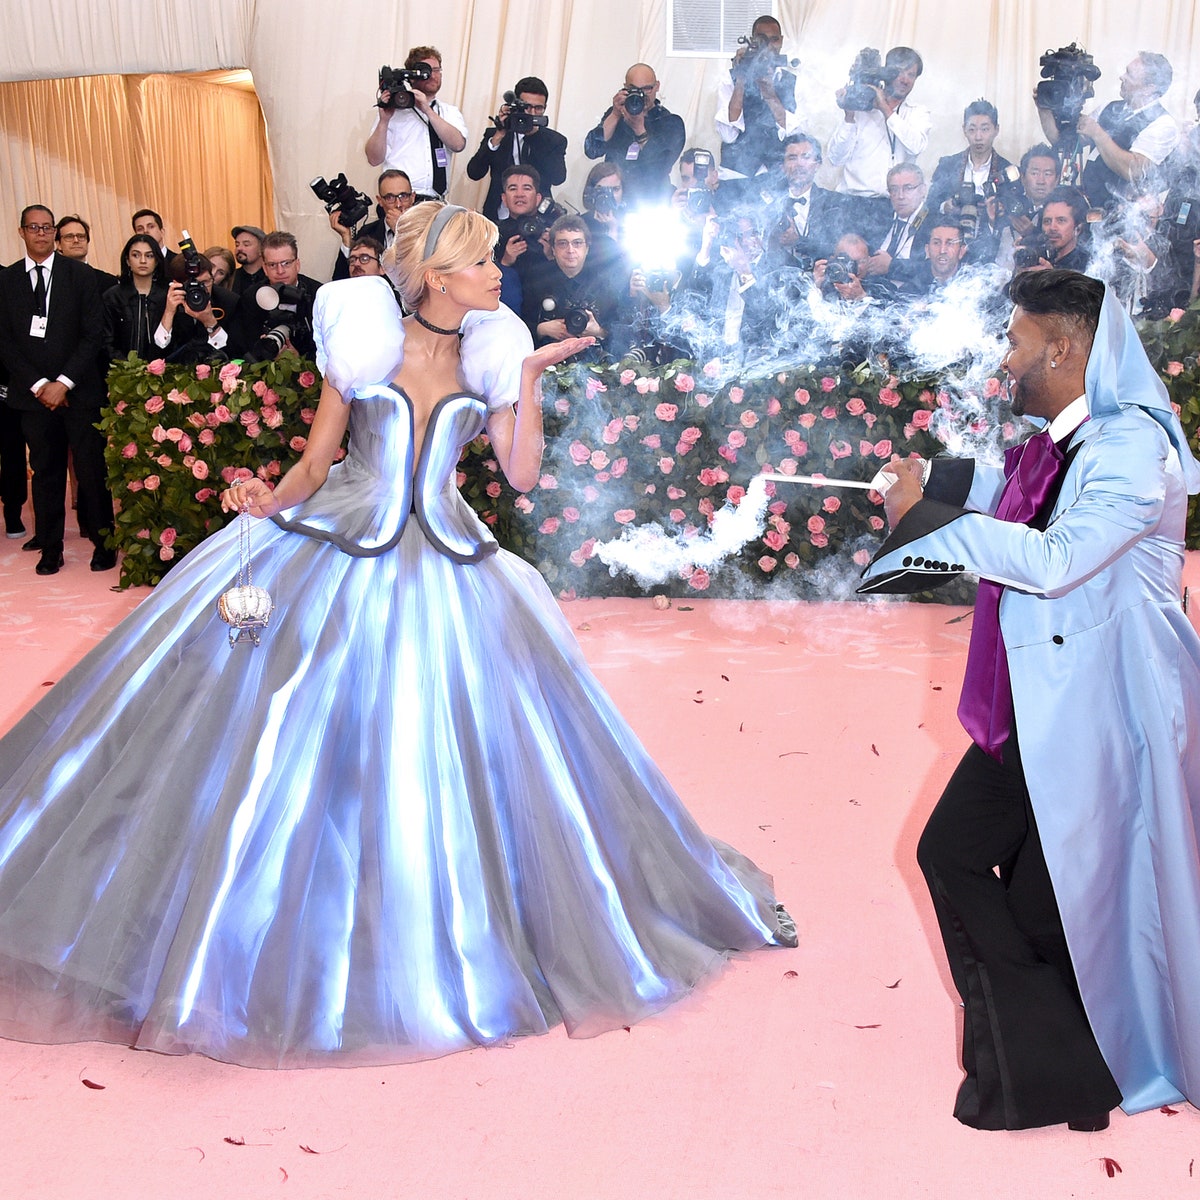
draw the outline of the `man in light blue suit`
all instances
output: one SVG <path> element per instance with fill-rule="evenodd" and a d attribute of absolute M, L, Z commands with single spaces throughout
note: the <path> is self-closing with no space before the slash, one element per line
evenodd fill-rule
<path fill-rule="evenodd" d="M 1043 271 L 1016 277 L 1005 359 L 1014 410 L 1047 428 L 1008 454 L 1004 471 L 952 458 L 891 464 L 898 480 L 885 497 L 892 534 L 866 570 L 861 591 L 915 591 L 965 570 L 982 577 L 959 716 L 974 740 L 927 824 L 918 850 L 965 1011 L 962 1082 L 954 1115 L 973 1127 L 1014 1129 L 1065 1122 L 1074 1129 L 1102 1129 L 1117 1102 L 1130 1114 L 1200 1095 L 1200 642 L 1180 606 L 1187 495 L 1200 491 L 1200 466 L 1124 311 L 1103 284 L 1071 271 Z"/>

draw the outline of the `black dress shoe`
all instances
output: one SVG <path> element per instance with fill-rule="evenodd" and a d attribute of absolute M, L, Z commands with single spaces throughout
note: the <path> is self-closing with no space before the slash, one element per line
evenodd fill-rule
<path fill-rule="evenodd" d="M 41 551 L 41 546 L 36 536 L 35 536 L 22 545 L 22 551 Z"/>
<path fill-rule="evenodd" d="M 42 551 L 41 557 L 35 568 L 37 574 L 45 576 L 56 574 L 64 564 L 64 556 L 61 549 L 48 549 Z"/>
<path fill-rule="evenodd" d="M 90 568 L 94 573 L 114 568 L 117 563 L 117 553 L 103 546 L 96 546 L 91 557 Z"/>
<path fill-rule="evenodd" d="M 5 507 L 4 515 L 6 538 L 14 540 L 25 536 L 26 532 L 20 509 L 15 507 L 11 508 Z"/>
<path fill-rule="evenodd" d="M 1108 1112 L 1103 1113 L 1070 1121 L 1066 1124 L 1069 1130 L 1079 1132 L 1098 1132 L 1107 1129 L 1110 1123 L 1110 1116 Z"/>

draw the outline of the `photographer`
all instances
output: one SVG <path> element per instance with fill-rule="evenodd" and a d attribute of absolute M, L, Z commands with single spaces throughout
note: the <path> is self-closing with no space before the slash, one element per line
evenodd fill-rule
<path fill-rule="evenodd" d="M 448 185 L 450 154 L 462 151 L 467 143 L 467 127 L 460 110 L 436 98 L 443 81 L 442 56 L 435 47 L 421 46 L 409 50 L 403 71 L 424 76 L 409 79 L 395 90 L 381 87 L 377 99 L 378 114 L 376 124 L 366 143 L 365 152 L 370 165 L 401 169 L 406 172 L 419 199 L 443 199 Z"/>
<path fill-rule="evenodd" d="M 796 111 L 795 94 L 796 77 L 781 54 L 783 38 L 779 21 L 766 14 L 754 22 L 750 36 L 735 54 L 729 73 L 718 88 L 715 125 L 722 142 L 721 166 L 746 177 L 777 166 L 782 158 L 782 140 L 799 130 L 801 121 Z"/>
<path fill-rule="evenodd" d="M 467 164 L 467 176 L 476 181 L 490 174 L 488 192 L 482 207 L 482 213 L 494 222 L 501 220 L 503 176 L 506 169 L 516 164 L 532 166 L 538 172 L 544 196 L 551 197 L 551 188 L 563 183 L 566 177 L 565 155 L 568 142 L 563 135 L 545 124 L 548 89 L 543 81 L 535 77 L 525 77 L 518 81 L 512 92 L 507 93 L 492 126 L 487 129 L 477 150 Z"/>
<path fill-rule="evenodd" d="M 173 314 L 170 348 L 166 356 L 170 361 L 184 363 L 202 361 L 212 357 L 234 358 L 242 354 L 246 347 L 246 336 L 241 323 L 242 303 L 234 291 L 214 283 L 211 260 L 205 255 L 199 254 L 187 243 L 166 269 L 169 280 L 167 307 Z"/>
<path fill-rule="evenodd" d="M 784 140 L 780 173 L 786 189 L 774 209 L 774 228 L 769 240 L 772 256 L 778 261 L 790 260 L 805 270 L 811 270 L 816 260 L 827 257 L 844 227 L 843 199 L 835 192 L 816 186 L 814 180 L 822 162 L 822 150 L 818 139 L 806 133 L 797 133 Z"/>
<path fill-rule="evenodd" d="M 584 148 L 586 157 L 593 159 L 604 158 L 609 164 L 620 164 L 624 173 L 625 202 L 631 205 L 666 202 L 671 194 L 670 172 L 686 142 L 683 119 L 667 110 L 657 98 L 660 85 L 652 68 L 639 62 L 628 69 L 623 86 L 615 93 L 612 104 L 600 121 L 586 136 Z"/>
<path fill-rule="evenodd" d="M 1092 205 L 1110 209 L 1155 185 L 1158 168 L 1177 146 L 1181 128 L 1159 102 L 1172 82 L 1172 68 L 1163 55 L 1143 51 L 1130 61 L 1120 78 L 1120 101 L 1108 104 L 1096 115 L 1082 114 L 1077 123 L 1078 135 L 1093 145 L 1083 170 L 1082 188 Z"/>
<path fill-rule="evenodd" d="M 234 243 L 234 256 L 238 265 L 229 284 L 230 288 L 238 295 L 252 294 L 268 282 L 262 263 L 262 243 L 266 236 L 266 232 L 257 226 L 239 225 L 230 230 Z"/>
<path fill-rule="evenodd" d="M 930 184 L 928 204 L 932 212 L 954 218 L 963 228 L 968 261 L 991 261 L 999 248 L 999 222 L 992 223 L 996 207 L 987 203 L 1006 183 L 1006 171 L 1013 165 L 993 148 L 999 131 L 998 114 L 994 105 L 981 98 L 968 105 L 963 113 L 963 132 L 968 149 L 939 160 Z"/>
<path fill-rule="evenodd" d="M 615 274 L 589 260 L 590 235 L 586 224 L 579 216 L 560 217 L 549 230 L 552 260 L 542 264 L 526 278 L 522 315 L 539 346 L 577 336 L 590 336 L 597 339 L 589 358 L 599 357 L 601 345 L 617 322 L 621 301 Z"/>
<path fill-rule="evenodd" d="M 1087 197 L 1077 188 L 1061 185 L 1053 191 L 1047 199 L 1042 211 L 1040 243 L 1028 238 L 1025 246 L 1015 259 L 1016 274 L 1026 270 L 1062 269 L 1087 273 L 1091 253 L 1086 245 L 1088 205 Z"/>
<path fill-rule="evenodd" d="M 400 217 L 412 207 L 415 197 L 411 181 L 405 172 L 395 168 L 384 171 L 378 176 L 376 201 L 378 218 L 361 226 L 357 233 L 340 223 L 337 209 L 330 213 L 330 227 L 341 237 L 342 247 L 336 259 L 332 275 L 334 280 L 350 277 L 355 273 L 350 268 L 349 256 L 355 236 L 373 238 L 382 246 L 382 252 L 390 248 L 395 238 L 395 229 Z"/>
<path fill-rule="evenodd" d="M 1026 238 L 1040 237 L 1042 208 L 1048 196 L 1060 185 L 1061 163 L 1057 154 L 1048 144 L 1036 144 L 1021 157 L 1019 181 L 1014 185 L 1007 183 L 1000 188 L 990 205 L 995 225 L 1000 228 L 999 247 L 995 263 L 1006 270 L 1012 270 L 1014 253 Z"/>
<path fill-rule="evenodd" d="M 925 204 L 927 185 L 921 168 L 915 164 L 903 164 L 891 168 L 887 175 L 887 190 L 892 212 L 891 227 L 865 266 L 865 273 L 870 276 L 887 276 L 898 284 L 910 277 L 914 266 L 923 258 L 924 241 L 928 234 L 929 209 Z"/>
<path fill-rule="evenodd" d="M 245 324 L 261 340 L 248 349 L 247 357 L 254 361 L 272 358 L 281 350 L 291 346 L 304 358 L 314 358 L 315 348 L 312 327 L 312 309 L 319 282 L 301 274 L 296 238 L 290 232 L 276 231 L 267 235 L 263 244 L 263 261 L 268 280 L 268 287 L 261 288 L 257 294 L 247 298 L 247 304 L 256 304 L 260 314 L 256 321 L 247 313 Z M 265 344 L 269 339 L 275 342 L 274 352 Z"/>
<path fill-rule="evenodd" d="M 913 87 L 923 70 L 923 60 L 915 50 L 903 46 L 891 48 L 878 72 L 868 72 L 863 61 L 868 52 L 864 51 L 855 62 L 851 83 L 836 92 L 836 101 L 844 113 L 826 147 L 828 162 L 843 169 L 838 191 L 853 199 L 847 212 L 851 224 L 865 233 L 869 242 L 881 236 L 890 216 L 886 204 L 888 172 L 893 166 L 915 162 L 928 145 L 931 123 L 929 110 L 908 100 Z M 877 73 L 877 78 L 859 77 Z"/>

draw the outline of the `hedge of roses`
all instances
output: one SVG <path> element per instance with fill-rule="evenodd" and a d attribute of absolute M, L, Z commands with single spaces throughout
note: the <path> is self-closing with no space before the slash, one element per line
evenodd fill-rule
<path fill-rule="evenodd" d="M 236 479 L 256 475 L 269 482 L 276 480 L 303 451 L 321 387 L 314 366 L 289 352 L 273 362 L 249 366 L 236 363 L 177 366 L 158 360 L 147 363 L 132 355 L 113 364 L 108 377 L 109 404 L 99 425 L 105 434 L 109 484 L 118 507 L 114 531 L 115 545 L 122 551 L 120 585 L 155 584 L 178 559 L 228 520 L 219 507 L 219 491 Z"/>
<path fill-rule="evenodd" d="M 1002 445 L 1019 431 L 988 418 L 1001 390 L 996 378 L 984 380 L 978 395 L 946 392 L 935 377 L 898 378 L 864 366 L 852 371 L 805 366 L 759 379 L 722 380 L 719 364 L 677 363 L 659 368 L 630 364 L 558 367 L 544 377 L 547 447 L 540 483 L 525 496 L 506 487 L 484 436 L 468 447 L 459 466 L 458 485 L 501 543 L 533 563 L 561 596 L 642 593 L 632 578 L 611 575 L 595 550 L 632 527 L 656 522 L 668 536 L 704 537 L 721 506 L 742 504 L 752 477 L 764 471 L 868 480 L 892 455 L 936 453 L 946 427 Z M 123 553 L 121 585 L 156 582 L 183 553 L 225 522 L 217 497 L 222 484 L 249 472 L 273 482 L 302 451 L 320 390 L 314 365 L 289 354 L 267 364 L 179 367 L 130 359 L 115 363 L 109 378 L 111 407 L 105 414 L 110 482 L 120 507 L 115 540 Z M 768 505 L 763 533 L 713 570 L 682 568 L 653 588 L 677 595 L 844 595 L 884 534 L 883 504 L 872 491 L 768 483 Z M 1138 329 L 1194 442 L 1200 422 L 1200 302 Z M 1194 501 L 1188 528 L 1188 546 L 1200 547 L 1200 515 Z M 958 583 L 934 595 L 957 603 L 969 597 L 969 586 Z"/>

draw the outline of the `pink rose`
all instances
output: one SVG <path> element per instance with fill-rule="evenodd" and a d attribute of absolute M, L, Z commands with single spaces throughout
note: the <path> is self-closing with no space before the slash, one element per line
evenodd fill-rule
<path fill-rule="evenodd" d="M 596 473 L 595 478 L 599 483 L 607 483 L 611 479 L 611 475 L 609 471 L 601 471 Z"/>
<path fill-rule="evenodd" d="M 653 434 L 645 436 L 641 439 L 641 443 L 651 450 L 657 450 L 661 449 L 661 438 L 659 434 Z"/>
<path fill-rule="evenodd" d="M 305 448 L 307 444 L 307 440 L 304 436 L 296 435 L 289 442 L 290 449 L 296 452 L 302 452 Z"/>
<path fill-rule="evenodd" d="M 555 400 L 554 405 L 555 410 L 558 414 L 563 415 L 567 414 L 570 410 L 571 405 L 569 399 L 561 397 Z"/>
<path fill-rule="evenodd" d="M 123 447 L 121 451 L 121 457 L 126 460 L 133 459 L 138 454 L 138 448 L 136 443 L 130 442 Z"/>
<path fill-rule="evenodd" d="M 751 410 L 745 410 L 740 415 L 740 424 L 746 428 L 752 428 L 756 426 L 759 420 L 757 414 Z"/>
<path fill-rule="evenodd" d="M 779 473 L 790 475 L 794 475 L 797 473 L 798 463 L 794 458 L 786 457 L 780 461 L 778 467 Z"/>
<path fill-rule="evenodd" d="M 893 450 L 893 445 L 890 439 L 884 439 L 874 444 L 874 453 L 876 457 L 885 460 L 891 457 Z"/>
<path fill-rule="evenodd" d="M 769 397 L 766 407 L 767 415 L 771 416 L 776 415 L 781 411 L 781 404 L 777 397 Z"/>
<path fill-rule="evenodd" d="M 888 407 L 894 407 L 898 406 L 901 400 L 901 394 L 889 386 L 880 390 L 879 395 L 880 403 Z"/>
<path fill-rule="evenodd" d="M 198 438 L 201 445 L 208 446 L 213 445 L 216 439 L 215 431 L 206 428 L 199 433 Z"/>
<path fill-rule="evenodd" d="M 874 447 L 871 441 L 863 439 L 859 441 L 859 452 L 861 456 L 868 457 L 873 453 Z"/>
<path fill-rule="evenodd" d="M 146 490 L 155 491 L 160 487 L 161 481 L 159 475 L 153 474 L 145 478 L 144 483 Z"/>
<path fill-rule="evenodd" d="M 147 399 L 145 407 L 147 413 L 152 414 L 156 414 L 162 411 L 165 405 L 163 397 L 159 395 L 154 395 Z"/>
<path fill-rule="evenodd" d="M 668 474 L 673 470 L 676 461 L 672 458 L 664 456 L 658 460 L 658 467 L 661 473 Z"/>
<path fill-rule="evenodd" d="M 741 404 L 744 399 L 744 389 L 739 386 L 730 387 L 729 394 L 729 399 L 732 404 Z"/>
<path fill-rule="evenodd" d="M 722 368 L 720 358 L 714 358 L 705 364 L 702 369 L 705 376 L 709 378 L 714 378 L 720 374 Z"/>
<path fill-rule="evenodd" d="M 1175 361 L 1171 361 L 1166 365 L 1165 372 L 1168 376 L 1175 377 L 1179 376 L 1183 370 L 1183 366 L 1181 362 Z"/>
<path fill-rule="evenodd" d="M 595 542 L 595 538 L 589 538 L 584 541 L 578 549 L 572 552 L 569 556 L 571 563 L 576 566 L 582 566 L 586 561 L 592 557 L 594 550 Z"/>
<path fill-rule="evenodd" d="M 816 414 L 810 412 L 801 415 L 798 422 L 802 428 L 811 429 L 815 424 L 817 419 Z"/>
<path fill-rule="evenodd" d="M 709 587 L 710 581 L 710 577 L 708 573 L 701 568 L 696 568 L 688 578 L 688 586 L 696 590 L 705 590 Z"/>
<path fill-rule="evenodd" d="M 187 405 L 192 402 L 191 397 L 185 392 L 178 389 L 171 389 L 167 397 L 170 402 L 179 405 Z"/>
<path fill-rule="evenodd" d="M 747 440 L 745 434 L 739 430 L 735 429 L 730 431 L 727 437 L 727 444 L 735 449 L 743 448 L 746 444 Z"/>
<path fill-rule="evenodd" d="M 869 431 L 877 421 L 876 415 L 870 412 L 864 414 L 863 419 L 865 426 Z"/>
<path fill-rule="evenodd" d="M 833 390 L 837 387 L 837 379 L 830 377 L 823 377 L 820 382 L 821 389 L 825 392 L 829 392 Z"/>
<path fill-rule="evenodd" d="M 170 561 L 175 557 L 176 553 L 172 547 L 164 546 L 159 548 L 158 557 L 163 561 Z"/>
<path fill-rule="evenodd" d="M 744 499 L 746 493 L 745 488 L 735 485 L 727 489 L 726 499 L 736 506 Z"/>
<path fill-rule="evenodd" d="M 235 362 L 230 362 L 221 366 L 218 373 L 219 379 L 224 382 L 231 379 L 235 379 L 241 374 L 241 365 Z"/>
<path fill-rule="evenodd" d="M 284 422 L 284 417 L 280 410 L 276 407 L 269 407 L 263 409 L 262 418 L 263 422 L 268 428 L 275 429 L 281 427 Z"/>
<path fill-rule="evenodd" d="M 715 511 L 715 506 L 711 498 L 706 497 L 700 500 L 697 505 L 698 510 L 707 517 L 711 518 Z"/>
<path fill-rule="evenodd" d="M 866 402 L 859 397 L 852 397 L 846 403 L 846 412 L 852 416 L 861 416 L 866 410 Z"/>
<path fill-rule="evenodd" d="M 878 531 L 883 529 L 885 523 L 883 519 L 876 515 L 871 515 L 868 519 L 868 523 L 873 530 Z"/>
<path fill-rule="evenodd" d="M 657 490 L 657 485 L 650 482 L 649 484 L 645 484 L 642 490 L 644 494 L 651 495 L 655 494 Z"/>
<path fill-rule="evenodd" d="M 611 468 L 611 474 L 613 478 L 619 478 L 623 476 L 627 469 L 628 465 L 628 458 L 622 457 L 613 461 Z"/>
<path fill-rule="evenodd" d="M 178 447 L 181 452 L 185 454 L 191 451 L 193 447 L 192 439 L 185 432 L 178 442 Z"/>
<path fill-rule="evenodd" d="M 870 560 L 870 553 L 865 548 L 854 552 L 852 559 L 855 564 L 859 566 L 866 566 Z"/>
<path fill-rule="evenodd" d="M 153 460 L 161 467 L 165 469 L 169 468 L 173 465 L 173 461 L 168 454 L 163 454 Z"/>
<path fill-rule="evenodd" d="M 800 388 L 794 392 L 794 398 L 799 405 L 807 405 L 810 400 L 810 394 L 806 389 Z"/>
<path fill-rule="evenodd" d="M 676 376 L 674 385 L 677 390 L 683 393 L 688 393 L 694 390 L 695 384 L 694 378 L 690 375 L 682 373 Z"/>
<path fill-rule="evenodd" d="M 502 491 L 501 484 L 497 481 L 490 481 L 485 488 L 485 492 L 489 498 L 496 499 L 501 495 Z"/>
<path fill-rule="evenodd" d="M 128 406 L 126 401 L 122 400 L 117 403 L 114 407 L 115 411 L 118 415 L 124 414 Z"/>
<path fill-rule="evenodd" d="M 1000 381 L 994 377 L 990 377 L 984 383 L 983 392 L 984 398 L 995 398 L 1000 394 L 1001 388 Z M 928 393 L 923 392 L 921 396 L 922 403 L 926 402 L 926 397 Z"/>
<path fill-rule="evenodd" d="M 166 547 L 170 547 L 174 545 L 177 539 L 177 532 L 175 528 L 171 527 L 167 527 L 160 533 L 160 544 Z"/>
<path fill-rule="evenodd" d="M 547 535 L 552 535 L 558 532 L 560 524 L 559 518 L 554 517 L 548 517 L 538 526 L 538 532 Z"/>
<path fill-rule="evenodd" d="M 171 427 L 165 431 L 166 438 L 175 443 L 180 443 L 184 436 L 182 429 L 177 427 Z"/>
<path fill-rule="evenodd" d="M 609 421 L 606 425 L 602 434 L 602 440 L 607 444 L 614 444 L 619 441 L 620 437 L 624 431 L 624 424 L 620 418 Z"/>
<path fill-rule="evenodd" d="M 191 412 L 186 419 L 187 423 L 194 429 L 204 429 L 207 424 L 207 419 L 205 414 L 198 412 Z"/>
<path fill-rule="evenodd" d="M 667 486 L 667 494 L 668 498 L 674 501 L 684 498 L 687 494 L 685 490 L 672 485 Z"/>
<path fill-rule="evenodd" d="M 661 402 L 656 406 L 654 414 L 656 418 L 662 421 L 672 421 L 676 418 L 678 411 L 677 405 L 665 402 Z"/>
<path fill-rule="evenodd" d="M 627 369 L 622 371 L 619 377 L 619 383 L 623 386 L 628 386 L 633 383 L 637 376 L 635 371 L 631 369 Z"/>
<path fill-rule="evenodd" d="M 632 509 L 621 509 L 616 511 L 613 515 L 616 522 L 623 525 L 632 522 L 636 517 L 636 512 Z"/>
<path fill-rule="evenodd" d="M 827 419 L 833 419 L 837 417 L 838 413 L 836 406 L 828 405 L 822 408 L 821 413 L 822 418 Z"/>
<path fill-rule="evenodd" d="M 568 449 L 569 456 L 575 465 L 580 466 L 586 464 L 589 460 L 591 452 L 582 442 L 576 440 L 571 443 Z"/>
<path fill-rule="evenodd" d="M 723 481 L 722 476 L 727 480 L 728 476 L 722 469 L 705 467 L 701 469 L 698 475 L 698 480 L 703 487 L 711 487 Z"/>
<path fill-rule="evenodd" d="M 313 386 L 316 381 L 316 377 L 313 372 L 306 370 L 299 374 L 297 381 L 300 387 L 307 389 Z"/>
<path fill-rule="evenodd" d="M 697 392 L 694 397 L 696 403 L 700 408 L 705 408 L 711 405 L 712 401 L 712 397 L 705 393 L 701 393 Z"/>
<path fill-rule="evenodd" d="M 639 394 L 644 395 L 650 391 L 650 385 L 651 381 L 647 378 L 643 377 L 639 377 L 634 382 L 634 387 Z"/>
<path fill-rule="evenodd" d="M 151 361 L 147 364 L 146 369 L 147 373 L 156 376 L 162 376 L 165 370 L 166 364 L 164 359 L 160 358 Z"/>
<path fill-rule="evenodd" d="M 265 380 L 259 379 L 253 383 L 251 389 L 255 395 L 261 399 L 264 397 L 268 389 Z"/>
<path fill-rule="evenodd" d="M 629 414 L 624 417 L 623 422 L 625 429 L 632 432 L 636 431 L 640 424 L 640 420 L 638 416 L 633 414 Z"/>
<path fill-rule="evenodd" d="M 228 423 L 232 423 L 234 419 L 232 411 L 225 404 L 218 404 L 214 409 L 214 414 L 218 423 L 223 424 Z"/>
<path fill-rule="evenodd" d="M 193 463 L 191 468 L 194 479 L 203 480 L 207 478 L 209 474 L 209 468 L 207 463 L 201 459 L 196 459 Z"/>
<path fill-rule="evenodd" d="M 777 530 L 770 530 L 764 534 L 763 540 L 768 547 L 777 552 L 782 550 L 787 542 L 787 538 Z"/>
<path fill-rule="evenodd" d="M 843 440 L 836 440 L 830 442 L 829 451 L 830 455 L 833 459 L 837 460 L 849 457 L 853 452 L 850 444 Z"/>
<path fill-rule="evenodd" d="M 698 427 L 692 426 L 684 429 L 680 435 L 680 440 L 688 444 L 693 444 L 699 441 L 702 436 L 702 430 Z"/>
<path fill-rule="evenodd" d="M 793 552 L 785 556 L 784 563 L 791 569 L 796 569 L 799 565 L 800 561 L 799 556 Z"/>
<path fill-rule="evenodd" d="M 514 501 L 514 506 L 520 511 L 527 514 L 534 510 L 534 504 L 527 496 L 522 494 L 517 496 Z"/>
<path fill-rule="evenodd" d="M 167 437 L 167 431 L 160 425 L 156 425 L 151 431 L 151 437 L 154 442 L 161 444 Z"/>
<path fill-rule="evenodd" d="M 597 471 L 605 469 L 611 461 L 607 453 L 601 450 L 597 450 L 591 453 L 589 460 L 591 467 Z"/>
<path fill-rule="evenodd" d="M 677 524 L 684 521 L 686 515 L 682 509 L 675 508 L 669 511 L 669 519 L 673 522 Z"/>
<path fill-rule="evenodd" d="M 590 484 L 584 487 L 582 491 L 582 496 L 585 502 L 592 503 L 598 499 L 600 494 L 597 488 Z"/>
<path fill-rule="evenodd" d="M 577 522 L 580 517 L 580 513 L 578 509 L 572 506 L 563 509 L 562 516 L 564 520 L 570 523 Z"/>
<path fill-rule="evenodd" d="M 127 490 L 133 492 L 137 492 L 142 490 L 144 486 L 143 482 L 140 480 L 132 480 L 127 483 Z"/>
<path fill-rule="evenodd" d="M 728 445 L 721 445 L 718 449 L 717 454 L 733 464 L 736 464 L 738 460 L 738 454 L 736 449 Z"/>
<path fill-rule="evenodd" d="M 211 374 L 211 368 L 208 364 L 202 363 L 195 366 L 195 375 L 198 380 L 207 380 Z"/>
<path fill-rule="evenodd" d="M 598 378 L 593 375 L 589 375 L 585 382 L 585 390 L 586 398 L 590 400 L 595 398 L 598 394 L 606 392 L 607 388 Z"/>
<path fill-rule="evenodd" d="M 540 476 L 538 483 L 538 487 L 543 490 L 555 490 L 558 486 L 557 478 L 551 474 L 547 473 Z"/>
<path fill-rule="evenodd" d="M 302 408 L 300 412 L 300 417 L 303 423 L 307 425 L 312 424 L 316 414 L 316 410 L 311 408 Z"/>
<path fill-rule="evenodd" d="M 251 409 L 246 409 L 241 412 L 238 417 L 239 422 L 246 428 L 259 422 L 259 414 Z"/>
<path fill-rule="evenodd" d="M 828 545 L 828 538 L 826 534 L 822 533 L 817 533 L 810 535 L 809 541 L 814 547 L 823 548 Z"/>
<path fill-rule="evenodd" d="M 923 430 L 928 430 L 932 419 L 932 412 L 924 409 L 918 409 L 914 411 L 912 418 L 912 424 L 916 429 Z"/>
<path fill-rule="evenodd" d="M 818 514 L 809 517 L 806 523 L 808 530 L 812 533 L 818 533 L 824 530 L 826 523 L 824 518 Z"/>
<path fill-rule="evenodd" d="M 829 496 L 824 499 L 822 503 L 822 507 L 825 512 L 834 513 L 840 509 L 841 501 L 837 496 Z"/>
<path fill-rule="evenodd" d="M 771 572 L 777 565 L 777 559 L 770 556 L 765 555 L 760 557 L 757 561 L 759 568 L 765 572 Z"/>

